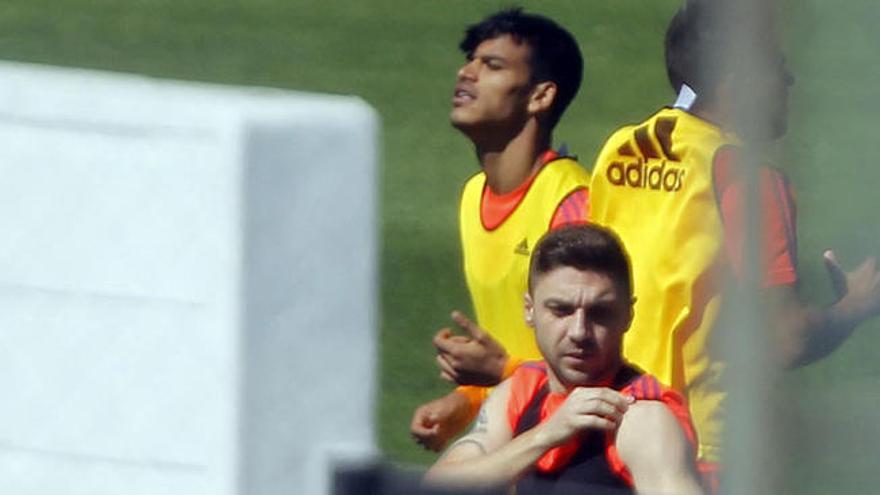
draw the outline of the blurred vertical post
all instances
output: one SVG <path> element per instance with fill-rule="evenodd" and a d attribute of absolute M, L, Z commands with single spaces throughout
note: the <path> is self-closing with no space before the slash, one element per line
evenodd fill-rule
<path fill-rule="evenodd" d="M 772 362 L 772 335 L 768 323 L 766 301 L 761 297 L 765 258 L 762 254 L 762 218 L 760 190 L 760 166 L 764 164 L 767 148 L 774 135 L 771 98 L 775 97 L 764 82 L 774 60 L 771 46 L 778 46 L 775 17 L 777 2 L 770 0 L 736 0 L 715 3 L 719 15 L 728 30 L 728 56 L 730 108 L 734 114 L 736 131 L 743 144 L 739 179 L 743 185 L 744 257 L 742 280 L 732 284 L 728 304 L 731 323 L 724 336 L 722 352 L 727 361 L 728 412 L 721 494 L 775 494 L 778 483 L 775 451 L 777 447 L 773 425 L 773 386 L 776 381 L 776 367 Z"/>

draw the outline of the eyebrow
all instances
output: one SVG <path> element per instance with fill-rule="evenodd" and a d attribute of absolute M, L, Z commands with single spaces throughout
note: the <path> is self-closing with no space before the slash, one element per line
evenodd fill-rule
<path fill-rule="evenodd" d="M 613 304 L 618 300 L 613 290 L 608 292 L 604 292 L 598 295 L 592 302 L 593 305 L 600 304 Z M 543 305 L 575 305 L 576 303 L 572 299 L 556 296 L 551 296 L 543 300 Z"/>
<path fill-rule="evenodd" d="M 505 64 L 509 63 L 508 59 L 502 56 L 493 54 L 480 54 L 472 53 L 467 59 L 471 60 L 479 58 L 481 60 L 485 62 L 490 62 L 497 61 Z"/>

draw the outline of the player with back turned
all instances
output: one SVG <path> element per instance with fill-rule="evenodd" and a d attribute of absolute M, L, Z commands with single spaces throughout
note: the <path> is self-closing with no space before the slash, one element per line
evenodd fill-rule
<path fill-rule="evenodd" d="M 519 310 L 526 287 L 529 254 L 534 244 L 551 227 L 585 220 L 589 174 L 570 157 L 552 150 L 552 131 L 580 87 L 583 64 L 579 48 L 572 35 L 549 19 L 514 9 L 496 13 L 468 28 L 460 47 L 468 59 L 458 71 L 450 117 L 452 124 L 473 143 L 481 170 L 464 184 L 459 212 L 465 275 L 478 323 L 473 323 L 460 312 L 454 311 L 451 318 L 467 335 L 456 335 L 449 329 L 440 330 L 434 338 L 442 378 L 460 385 L 453 391 L 416 409 L 410 429 L 417 442 L 437 451 L 472 420 L 489 389 L 511 373 L 525 359 L 536 359 L 539 355 L 532 332 L 522 320 Z"/>
<path fill-rule="evenodd" d="M 832 251 L 825 252 L 825 261 L 839 298 L 825 309 L 804 305 L 797 292 L 795 208 L 789 184 L 779 171 L 764 167 L 758 171 L 762 231 L 761 260 L 747 259 L 744 253 L 746 195 L 739 167 L 744 152 L 734 96 L 741 77 L 728 58 L 733 20 L 719 14 L 719 1 L 691 0 L 674 15 L 666 35 L 666 63 L 671 84 L 680 95 L 674 107 L 664 108 L 640 124 L 624 127 L 610 136 L 597 160 L 591 184 L 591 220 L 615 229 L 630 251 L 635 277 L 636 317 L 624 343 L 627 359 L 686 394 L 697 429 L 702 472 L 716 485 L 726 396 L 721 386 L 725 365 L 709 348 L 722 323 L 725 301 L 722 279 L 742 280 L 746 264 L 758 265 L 763 273 L 763 298 L 769 301 L 769 325 L 781 365 L 799 366 L 824 357 L 838 347 L 862 321 L 880 313 L 880 278 L 873 257 L 848 274 L 841 269 Z M 788 89 L 794 81 L 787 70 L 771 16 L 753 16 L 767 25 L 745 45 L 762 70 L 752 81 L 760 91 L 749 96 L 761 99 L 769 116 L 766 133 L 755 135 L 757 127 L 749 128 L 751 146 L 765 145 L 782 136 L 786 129 Z"/>

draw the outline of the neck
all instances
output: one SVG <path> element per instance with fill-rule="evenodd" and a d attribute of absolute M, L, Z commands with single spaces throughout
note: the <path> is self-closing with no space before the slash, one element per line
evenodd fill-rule
<path fill-rule="evenodd" d="M 688 110 L 689 113 L 726 131 L 730 131 L 731 129 L 728 120 L 727 112 L 722 108 L 717 105 L 709 105 L 697 103 L 692 108 Z"/>
<path fill-rule="evenodd" d="M 530 177 L 541 165 L 542 154 L 550 148 L 551 138 L 550 133 L 541 129 L 538 125 L 536 120 L 532 119 L 517 133 L 508 139 L 490 140 L 474 140 L 477 156 L 481 166 L 487 177 L 487 184 L 492 191 L 497 194 L 504 194 L 512 191 Z"/>
<path fill-rule="evenodd" d="M 764 149 L 772 144 L 778 137 L 771 132 L 740 132 L 741 128 L 735 124 L 736 116 L 732 108 L 722 105 L 717 105 L 713 106 L 697 106 L 688 111 L 699 118 L 716 126 L 726 132 L 734 134 L 740 139 L 745 140 L 752 146 L 757 147 L 757 149 Z M 757 122 L 747 128 L 756 131 L 763 128 L 758 124 L 767 122 Z"/>

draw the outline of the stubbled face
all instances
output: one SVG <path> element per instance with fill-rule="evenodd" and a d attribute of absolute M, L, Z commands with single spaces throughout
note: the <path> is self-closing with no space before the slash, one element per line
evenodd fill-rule
<path fill-rule="evenodd" d="M 520 125 L 526 118 L 528 101 L 533 86 L 530 81 L 531 69 L 529 62 L 531 50 L 526 43 L 517 43 L 510 35 L 503 35 L 496 38 L 486 40 L 479 44 L 459 71 L 452 101 L 451 121 L 454 126 L 466 133 L 472 129 L 499 127 L 506 128 L 512 125 Z"/>
<path fill-rule="evenodd" d="M 611 379 L 618 369 L 622 361 L 621 355 L 623 338 L 632 318 L 632 301 L 608 275 L 591 271 L 583 271 L 570 267 L 561 267 L 544 274 L 533 285 L 532 293 L 526 295 L 526 320 L 535 329 L 537 344 L 548 364 L 551 387 L 558 391 L 571 389 L 578 386 L 594 386 Z"/>

